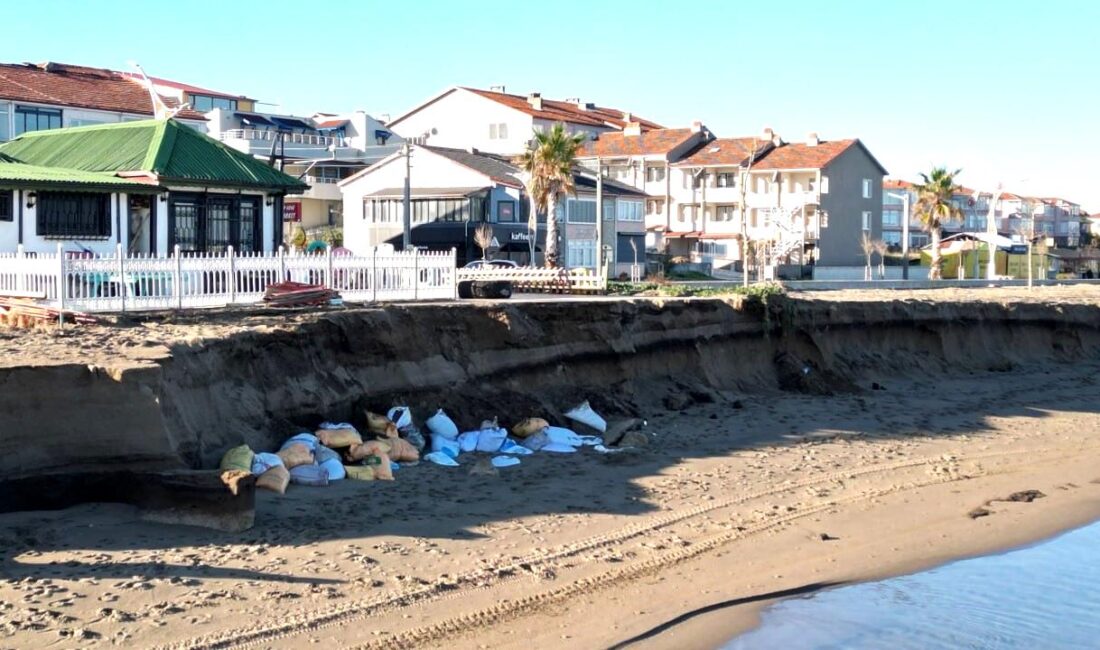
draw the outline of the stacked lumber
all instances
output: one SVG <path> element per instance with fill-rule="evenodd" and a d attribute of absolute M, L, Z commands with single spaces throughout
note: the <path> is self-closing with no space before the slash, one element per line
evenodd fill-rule
<path fill-rule="evenodd" d="M 340 297 L 338 293 L 321 285 L 317 285 L 294 282 L 282 282 L 269 285 L 265 291 L 263 301 L 271 306 L 280 307 L 290 307 L 313 306 L 327 304 L 330 300 Z"/>
<path fill-rule="evenodd" d="M 54 308 L 44 304 L 33 298 L 8 296 L 0 295 L 0 319 L 9 326 L 18 327 L 29 327 L 56 322 L 60 319 L 67 323 L 92 324 L 97 322 L 96 318 L 86 313 L 71 310 Z"/>

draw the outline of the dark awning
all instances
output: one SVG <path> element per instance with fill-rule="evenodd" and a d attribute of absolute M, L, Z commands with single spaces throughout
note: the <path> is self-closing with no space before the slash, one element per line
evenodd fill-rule
<path fill-rule="evenodd" d="M 241 118 L 243 123 L 250 126 L 276 126 L 273 122 L 264 116 L 252 113 L 242 112 L 237 111 L 235 115 Z"/>
<path fill-rule="evenodd" d="M 388 131 L 380 129 L 375 129 L 374 134 L 375 139 L 380 139 L 386 140 L 393 135 Z"/>
<path fill-rule="evenodd" d="M 274 124 L 282 128 L 293 129 L 315 130 L 314 126 L 296 118 L 290 118 L 273 116 L 269 118 Z"/>

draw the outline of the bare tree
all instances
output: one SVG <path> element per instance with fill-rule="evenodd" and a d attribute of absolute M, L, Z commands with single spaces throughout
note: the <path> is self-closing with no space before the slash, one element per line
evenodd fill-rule
<path fill-rule="evenodd" d="M 865 280 L 872 280 L 872 257 L 875 251 L 875 243 L 867 232 L 862 232 L 860 239 L 860 246 L 865 256 L 866 261 L 865 272 Z"/>
<path fill-rule="evenodd" d="M 493 230 L 491 225 L 483 222 L 475 229 L 474 236 L 474 240 L 476 244 L 482 251 L 482 255 L 483 259 L 487 259 L 487 250 L 492 246 L 493 238 Z"/>
<path fill-rule="evenodd" d="M 875 252 L 879 257 L 879 280 L 885 279 L 885 258 L 889 245 L 883 240 L 879 239 L 872 242 Z"/>

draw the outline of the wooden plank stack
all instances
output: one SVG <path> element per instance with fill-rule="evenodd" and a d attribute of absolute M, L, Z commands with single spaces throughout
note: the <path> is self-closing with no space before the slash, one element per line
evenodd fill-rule
<path fill-rule="evenodd" d="M 93 324 L 98 321 L 95 317 L 85 313 L 71 310 L 54 308 L 43 304 L 34 298 L 5 295 L 0 295 L 0 321 L 11 327 L 20 327 L 27 328 L 55 323 L 63 318 L 64 323 Z"/>
<path fill-rule="evenodd" d="M 265 291 L 263 301 L 273 307 L 293 307 L 314 306 L 327 304 L 330 300 L 340 297 L 338 293 L 321 285 L 317 285 L 294 282 L 282 282 L 269 285 Z"/>

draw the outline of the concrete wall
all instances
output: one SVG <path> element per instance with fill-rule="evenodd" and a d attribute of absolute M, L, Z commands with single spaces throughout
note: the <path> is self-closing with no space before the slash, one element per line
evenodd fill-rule
<path fill-rule="evenodd" d="M 82 247 L 95 253 L 107 255 L 115 252 L 117 243 L 122 243 L 124 248 L 128 245 L 129 235 L 128 199 L 126 194 L 112 193 L 109 198 L 110 214 L 110 232 L 108 237 L 92 239 L 67 239 L 49 238 L 39 235 L 37 227 L 38 204 L 28 208 L 28 190 L 13 190 L 12 221 L 0 221 L 0 252 L 15 252 L 19 243 L 20 204 L 22 204 L 23 237 L 22 242 L 25 251 L 37 253 L 55 253 L 59 243 L 63 245 L 65 250 L 78 250 Z"/>
<path fill-rule="evenodd" d="M 865 260 L 860 244 L 863 211 L 871 211 L 869 236 L 873 239 L 881 238 L 882 186 L 883 173 L 860 147 L 854 145 L 822 170 L 822 178 L 828 178 L 828 193 L 821 193 L 820 206 L 828 215 L 828 227 L 821 230 L 818 264 L 824 266 L 861 266 Z M 863 198 L 862 179 L 871 179 L 873 192 L 870 198 Z"/>

